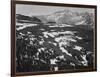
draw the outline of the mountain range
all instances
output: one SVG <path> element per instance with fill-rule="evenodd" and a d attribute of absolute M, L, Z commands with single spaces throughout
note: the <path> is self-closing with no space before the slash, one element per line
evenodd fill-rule
<path fill-rule="evenodd" d="M 30 16 L 25 16 L 20 14 L 16 14 L 16 19 L 19 20 L 24 20 L 36 22 L 46 23 L 51 22 L 58 24 L 65 24 L 78 26 L 82 25 L 83 27 L 86 26 L 88 28 L 92 28 L 94 24 L 94 14 L 93 14 L 89 12 L 85 12 L 83 13 L 82 11 L 82 13 L 70 11 L 71 10 L 61 10 L 63 11 L 58 11 L 48 15 L 34 16 L 28 17 Z"/>

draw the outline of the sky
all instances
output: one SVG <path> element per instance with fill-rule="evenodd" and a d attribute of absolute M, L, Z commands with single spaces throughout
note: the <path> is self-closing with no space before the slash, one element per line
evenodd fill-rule
<path fill-rule="evenodd" d="M 52 6 L 48 6 L 38 5 L 34 5 L 20 4 L 16 4 L 16 14 L 20 14 L 29 16 L 40 15 L 46 15 L 51 14 L 58 11 L 69 10 L 81 12 L 86 12 L 87 11 L 93 13 L 94 11 L 94 9 L 86 8 L 78 8 L 66 7 Z"/>

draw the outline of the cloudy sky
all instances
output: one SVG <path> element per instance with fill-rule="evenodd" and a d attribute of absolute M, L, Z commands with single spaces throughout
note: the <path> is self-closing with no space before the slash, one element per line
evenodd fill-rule
<path fill-rule="evenodd" d="M 38 5 L 34 5 L 20 4 L 16 4 L 16 14 L 21 14 L 29 16 L 36 15 L 47 15 L 52 13 L 55 12 L 63 10 L 69 10 L 81 12 L 86 12 L 87 11 L 93 13 L 94 11 L 94 9 L 84 8 L 77 8 L 65 7 L 51 6 L 46 6 Z"/>

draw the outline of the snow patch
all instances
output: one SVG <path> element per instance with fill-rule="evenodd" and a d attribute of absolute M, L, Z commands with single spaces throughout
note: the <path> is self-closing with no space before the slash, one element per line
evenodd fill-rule
<path fill-rule="evenodd" d="M 60 24 L 58 25 L 48 26 L 51 27 L 74 27 L 71 25 L 64 24 Z"/>
<path fill-rule="evenodd" d="M 22 24 L 24 25 L 18 28 L 17 29 L 17 30 L 21 30 L 27 27 L 36 26 L 38 25 L 36 24 Z"/>
<path fill-rule="evenodd" d="M 60 46 L 60 48 L 62 51 L 63 52 L 70 56 L 73 56 L 69 53 L 68 52 L 68 51 L 64 49 L 64 48 Z"/>
<path fill-rule="evenodd" d="M 43 45 L 44 41 L 39 41 L 39 44 L 42 45 Z"/>
<path fill-rule="evenodd" d="M 44 29 L 40 29 L 38 30 L 45 31 L 45 29 Z"/>
<path fill-rule="evenodd" d="M 76 36 L 77 39 L 82 40 L 82 37 Z"/>
<path fill-rule="evenodd" d="M 44 37 L 48 38 L 48 36 L 52 37 L 56 37 L 52 34 L 47 32 L 43 32 L 44 36 Z"/>
<path fill-rule="evenodd" d="M 88 61 L 86 59 L 86 55 L 81 55 L 81 56 L 84 61 L 80 62 L 85 66 L 89 65 L 88 64 Z"/>
<path fill-rule="evenodd" d="M 50 59 L 50 64 L 57 64 L 55 63 L 59 60 L 54 59 Z"/>
<path fill-rule="evenodd" d="M 62 42 L 69 42 L 67 41 L 71 42 L 70 41 L 76 42 L 78 41 L 72 38 L 74 37 L 70 36 L 63 36 L 55 38 L 55 41 L 58 42 L 64 41 Z"/>
<path fill-rule="evenodd" d="M 79 51 L 83 48 L 79 46 L 75 46 L 76 47 L 72 48 Z"/>
<path fill-rule="evenodd" d="M 56 66 L 55 68 L 54 66 L 54 71 L 58 71 L 58 66 Z"/>

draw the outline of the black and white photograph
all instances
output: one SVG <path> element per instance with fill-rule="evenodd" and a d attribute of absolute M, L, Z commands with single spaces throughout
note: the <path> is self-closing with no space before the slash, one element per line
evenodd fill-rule
<path fill-rule="evenodd" d="M 41 5 L 31 4 L 33 5 L 23 4 L 16 4 L 16 14 L 15 19 L 16 23 L 15 28 L 16 26 L 16 40 L 15 38 L 16 44 L 16 52 L 15 50 L 16 56 L 15 58 L 16 62 L 16 71 L 17 73 L 34 72 L 32 73 L 39 72 L 44 72 L 63 71 L 69 71 L 74 70 L 74 71 L 87 69 L 90 68 L 92 69 L 95 68 L 95 55 L 96 57 L 95 46 L 95 9 L 93 8 L 79 7 L 57 6 Z"/>

